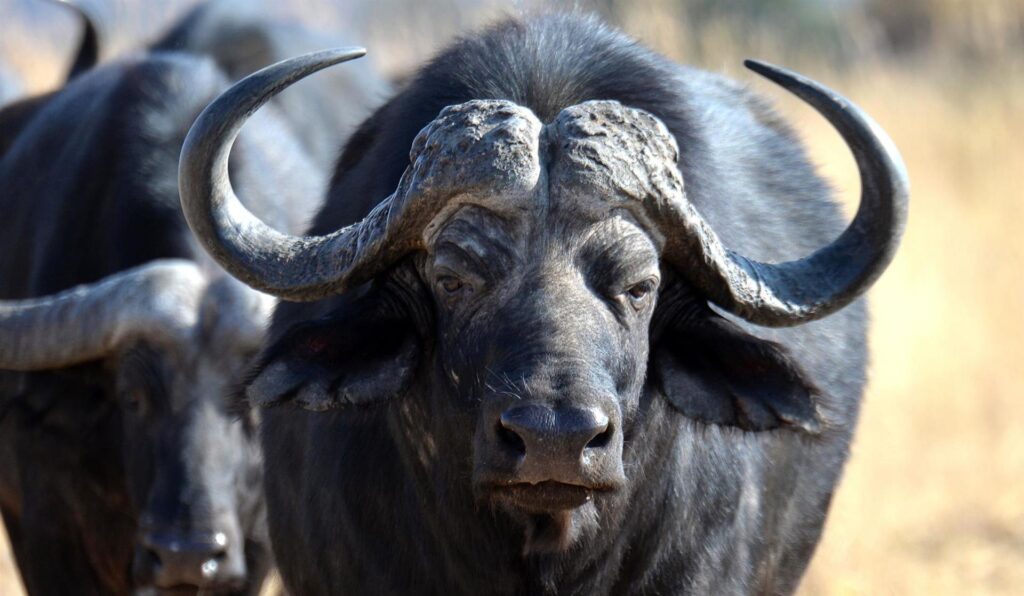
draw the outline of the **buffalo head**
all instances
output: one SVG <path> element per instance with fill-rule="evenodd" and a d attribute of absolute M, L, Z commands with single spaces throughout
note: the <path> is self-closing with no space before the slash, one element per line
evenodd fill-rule
<path fill-rule="evenodd" d="M 246 539 L 260 518 L 260 457 L 252 438 L 252 424 L 225 403 L 259 344 L 271 301 L 226 276 L 211 282 L 191 260 L 156 261 L 55 295 L 35 299 L 0 302 L 0 368 L 40 372 L 100 361 L 111 380 L 110 400 L 116 400 L 122 421 L 122 467 L 138 524 L 133 569 L 137 585 L 161 588 L 240 589 L 247 577 Z"/>
<path fill-rule="evenodd" d="M 850 303 L 870 286 L 891 260 L 905 220 L 907 186 L 900 158 L 886 137 L 861 111 L 822 86 L 787 71 L 757 63 L 748 65 L 805 99 L 837 126 L 858 159 L 863 186 L 861 206 L 850 227 L 833 243 L 800 261 L 763 264 L 728 250 L 686 197 L 675 139 L 654 115 L 610 101 L 591 101 L 566 108 L 549 123 L 541 123 L 531 111 L 507 101 L 477 100 L 446 108 L 415 138 L 408 166 L 396 190 L 361 221 L 323 237 L 290 237 L 268 228 L 243 208 L 231 188 L 226 169 L 231 143 L 245 118 L 282 87 L 320 68 L 361 55 L 360 49 L 309 55 L 268 67 L 225 93 L 199 117 L 184 145 L 180 171 L 181 200 L 190 226 L 210 253 L 232 274 L 257 289 L 291 300 L 316 300 L 345 293 L 349 297 L 324 320 L 296 325 L 268 350 L 247 394 L 262 405 L 292 402 L 313 410 L 361 406 L 401 396 L 397 410 L 408 448 L 442 495 L 462 487 L 526 527 L 526 550 L 559 551 L 599 528 L 608 503 L 628 499 L 628 470 L 623 449 L 646 449 L 631 431 L 653 395 L 662 395 L 687 417 L 758 431 L 782 427 L 815 434 L 821 425 L 814 387 L 781 347 L 751 336 L 707 304 L 760 325 L 794 325 L 824 317 Z"/>

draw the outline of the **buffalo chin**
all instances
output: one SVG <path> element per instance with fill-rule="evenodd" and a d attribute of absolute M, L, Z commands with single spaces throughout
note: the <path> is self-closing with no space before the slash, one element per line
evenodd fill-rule
<path fill-rule="evenodd" d="M 567 551 L 578 539 L 585 525 L 596 522 L 596 516 L 592 502 L 575 509 L 557 511 L 548 513 L 524 514 L 525 527 L 524 531 L 523 556 L 560 554 Z"/>
<path fill-rule="evenodd" d="M 506 514 L 523 529 L 523 542 L 522 555 L 526 557 L 561 554 L 567 552 L 584 534 L 591 534 L 597 529 L 598 517 L 594 501 L 595 496 L 601 492 L 577 486 L 554 483 L 543 483 L 527 487 L 515 485 L 487 492 L 491 504 Z"/>

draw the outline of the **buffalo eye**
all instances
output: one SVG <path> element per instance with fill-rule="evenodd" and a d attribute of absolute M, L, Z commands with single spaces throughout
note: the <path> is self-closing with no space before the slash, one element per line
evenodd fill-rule
<path fill-rule="evenodd" d="M 455 294 L 464 289 L 465 285 L 461 280 L 453 276 L 443 276 L 438 279 L 438 284 L 445 293 L 450 294 Z"/>
<path fill-rule="evenodd" d="M 631 305 L 638 311 L 643 309 L 649 302 L 657 286 L 657 281 L 654 279 L 646 279 L 627 288 L 625 295 Z"/>
<path fill-rule="evenodd" d="M 435 283 L 438 293 L 442 300 L 450 306 L 461 300 L 474 292 L 475 286 L 462 276 L 455 275 L 448 272 L 440 273 L 436 278 Z"/>

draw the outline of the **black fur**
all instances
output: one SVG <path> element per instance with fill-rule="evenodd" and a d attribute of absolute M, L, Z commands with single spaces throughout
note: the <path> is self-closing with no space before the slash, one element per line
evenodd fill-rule
<path fill-rule="evenodd" d="M 760 329 L 716 315 L 663 266 L 663 286 L 644 346 L 606 344 L 602 356 L 618 363 L 628 351 L 650 352 L 646 378 L 626 375 L 629 382 L 644 383 L 640 398 L 623 422 L 626 485 L 615 494 L 595 499 L 598 518 L 564 551 L 530 552 L 549 520 L 524 521 L 481 502 L 470 488 L 473 425 L 481 405 L 452 387 L 445 367 L 476 362 L 490 350 L 505 353 L 524 347 L 500 341 L 518 337 L 542 309 L 507 310 L 487 328 L 453 349 L 445 337 L 460 334 L 432 315 L 443 310 L 417 283 L 421 254 L 400 265 L 388 277 L 414 280 L 375 288 L 379 298 L 401 305 L 419 342 L 417 371 L 402 396 L 373 407 L 312 413 L 278 407 L 264 412 L 263 440 L 271 537 L 285 583 L 294 594 L 364 593 L 383 594 L 571 594 L 788 593 L 794 591 L 815 546 L 847 452 L 865 379 L 865 308 L 860 302 L 821 322 L 783 330 Z M 507 21 L 458 42 L 427 64 L 406 88 L 359 127 L 338 163 L 328 198 L 310 231 L 322 235 L 359 219 L 396 187 L 415 134 L 446 106 L 474 99 L 508 99 L 532 109 L 544 123 L 569 106 L 593 99 L 615 100 L 656 114 L 677 138 L 687 194 L 729 247 L 761 260 L 786 260 L 805 255 L 830 241 L 841 228 L 837 210 L 794 136 L 759 98 L 721 77 L 674 65 L 594 20 L 570 15 Z M 252 388 L 280 362 L 310 361 L 296 342 L 315 337 L 331 353 L 349 353 L 353 339 L 331 321 L 360 320 L 360 331 L 387 319 L 364 301 L 345 296 L 312 304 L 283 304 L 275 314 L 273 343 Z M 257 391 L 260 401 L 286 401 L 309 386 L 352 363 L 332 361 L 333 365 L 306 369 L 281 393 Z M 534 389 L 511 381 L 509 387 L 525 394 Z M 288 332 L 294 324 L 329 317 Z"/>
<path fill-rule="evenodd" d="M 315 29 L 298 22 L 267 14 L 264 6 L 247 0 L 212 0 L 198 4 L 151 45 L 156 50 L 186 52 L 211 58 L 234 81 L 273 63 L 308 52 L 351 44 L 351 40 L 332 32 Z M 307 80 L 275 97 L 271 102 L 288 122 L 298 140 L 321 168 L 329 169 L 337 158 L 342 140 L 350 136 L 360 121 L 388 95 L 388 84 L 376 73 L 368 59 L 349 64 L 345 69 L 331 69 Z"/>
<path fill-rule="evenodd" d="M 33 594 L 127 594 L 133 589 L 132 567 L 142 515 L 152 524 L 181 523 L 199 527 L 223 514 L 212 510 L 229 502 L 227 513 L 238 514 L 242 531 L 251 542 L 263 533 L 257 450 L 248 436 L 253 426 L 238 424 L 211 391 L 172 398 L 173 360 L 141 344 L 124 348 L 100 362 L 35 373 L 0 372 L 0 508 L 26 588 Z M 60 90 L 1 111 L 3 146 L 0 158 L 0 209 L 4 214 L 4 235 L 0 242 L 0 298 L 13 299 L 51 294 L 159 258 L 205 259 L 188 230 L 178 203 L 177 166 L 182 141 L 197 113 L 227 86 L 227 80 L 212 63 L 193 57 L 167 53 L 146 55 L 88 70 Z M 282 200 L 260 189 L 283 184 L 303 185 L 294 168 L 276 179 L 273 166 L 254 173 L 245 160 L 260 156 L 259 143 L 288 143 L 277 127 L 257 125 L 231 165 L 253 208 L 285 230 L 290 224 L 271 209 L 259 208 Z M 254 589 L 258 588 L 269 562 L 265 547 L 253 542 L 246 553 Z M 200 471 L 184 445 L 207 451 L 209 473 Z M 287 160 L 261 160 L 288 171 Z M 216 475 L 217 488 L 205 486 Z"/>

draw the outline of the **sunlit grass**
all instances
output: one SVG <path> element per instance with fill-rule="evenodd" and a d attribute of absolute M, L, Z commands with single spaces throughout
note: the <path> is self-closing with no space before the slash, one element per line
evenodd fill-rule
<path fill-rule="evenodd" d="M 1017 172 L 1024 172 L 1022 79 L 1010 77 L 961 85 L 938 77 L 938 71 L 925 75 L 878 71 L 861 73 L 842 87 L 885 126 L 905 155 L 914 185 L 909 227 L 899 256 L 873 292 L 872 363 L 871 380 L 850 463 L 837 495 L 824 538 L 803 588 L 806 594 L 1019 594 L 1024 582 L 1024 408 L 1021 398 L 1022 369 L 1019 359 L 1024 353 L 1024 240 L 1020 228 L 1024 218 L 1024 200 Z M 837 141 L 816 131 L 808 137 L 815 156 L 850 195 L 856 192 L 853 170 Z"/>

